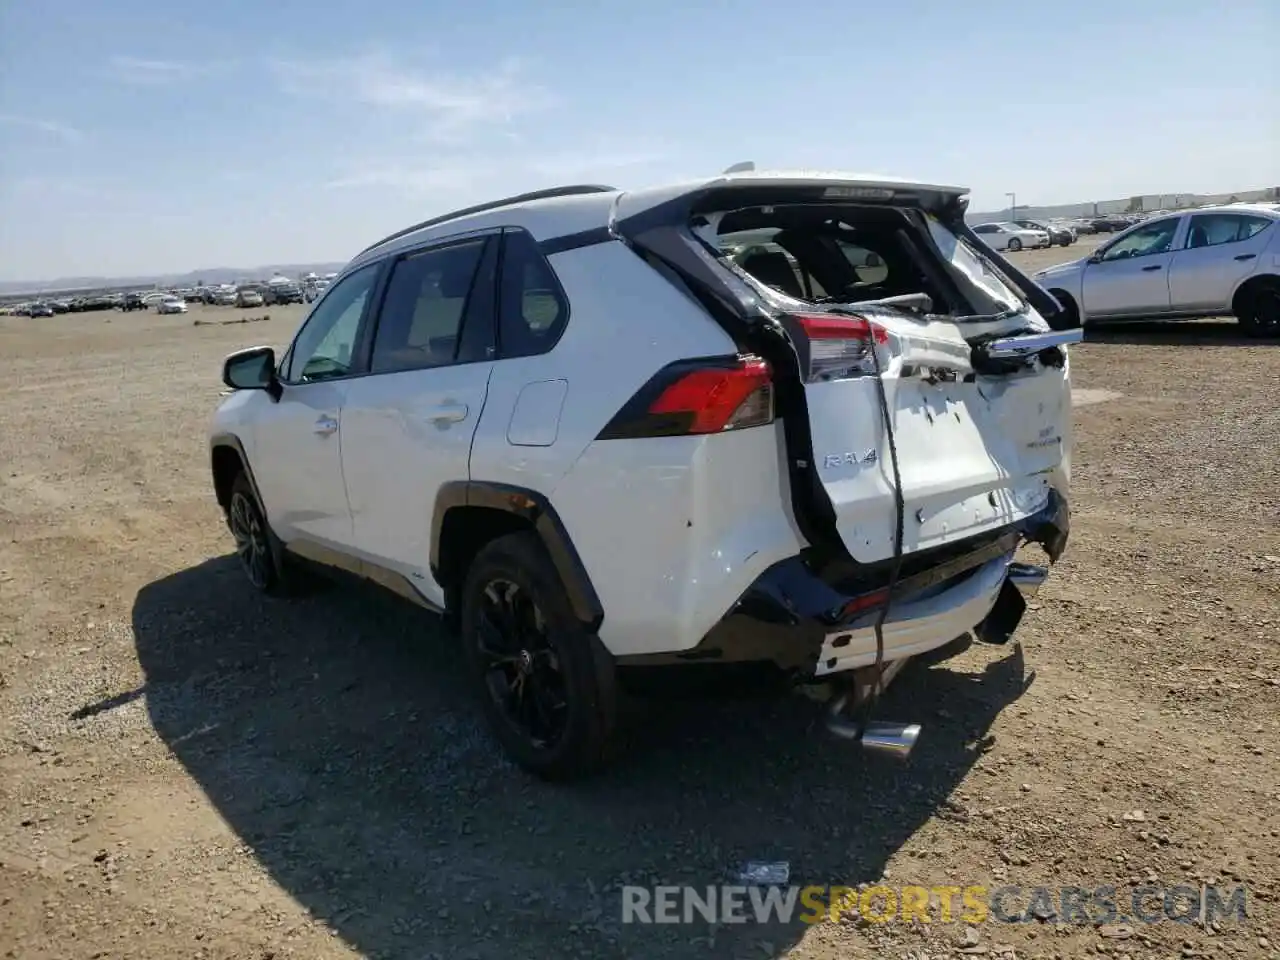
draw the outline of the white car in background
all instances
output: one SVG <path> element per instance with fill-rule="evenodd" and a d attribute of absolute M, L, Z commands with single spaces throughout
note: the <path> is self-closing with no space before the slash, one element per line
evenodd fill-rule
<path fill-rule="evenodd" d="M 1234 204 L 1156 216 L 1129 228 L 1097 248 L 1091 256 L 1039 271 L 1033 278 L 1056 298 L 1067 313 L 1069 322 L 1082 325 L 1095 320 L 1186 319 L 1225 315 L 1235 316 L 1248 334 L 1259 337 L 1280 335 L 1280 209 L 1270 204 L 1243 205 Z"/>
<path fill-rule="evenodd" d="M 157 314 L 180 314 L 188 312 L 187 306 L 183 299 L 176 296 L 171 295 L 159 300 L 156 304 L 156 308 Z"/>
<path fill-rule="evenodd" d="M 1015 252 L 1025 249 L 1032 249 L 1049 247 L 1052 241 L 1048 231 L 1022 227 L 1014 223 L 1002 222 L 994 222 L 976 225 L 973 230 L 983 241 L 994 250 L 1000 251 L 1007 250 Z"/>

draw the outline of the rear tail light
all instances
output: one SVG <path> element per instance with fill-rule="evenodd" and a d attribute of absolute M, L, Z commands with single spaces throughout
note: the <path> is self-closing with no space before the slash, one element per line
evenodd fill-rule
<path fill-rule="evenodd" d="M 810 383 L 842 379 L 875 373 L 876 367 L 871 352 L 875 344 L 884 345 L 889 342 L 889 335 L 885 329 L 862 317 L 825 314 L 792 314 L 789 318 L 798 326 L 807 343 L 807 367 L 805 371 L 806 382 Z"/>
<path fill-rule="evenodd" d="M 599 435 L 598 439 L 711 434 L 771 423 L 774 418 L 774 401 L 771 371 L 765 360 L 752 356 L 740 356 L 679 362 L 666 367 L 651 379 L 615 416 Z"/>

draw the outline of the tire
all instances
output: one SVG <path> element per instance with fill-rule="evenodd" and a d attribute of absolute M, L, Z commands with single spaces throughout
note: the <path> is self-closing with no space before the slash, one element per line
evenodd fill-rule
<path fill-rule="evenodd" d="M 617 693 L 613 662 L 599 640 L 573 615 L 563 584 L 536 533 L 522 532 L 497 538 L 484 546 L 470 566 L 460 596 L 462 640 L 469 674 L 481 699 L 487 721 L 504 750 L 518 766 L 545 780 L 566 780 L 586 776 L 608 761 L 617 719 Z"/>
<path fill-rule="evenodd" d="M 1243 331 L 1250 337 L 1263 338 L 1280 337 L 1280 278 L 1267 278 L 1254 283 L 1244 299 L 1237 316 Z"/>
<path fill-rule="evenodd" d="M 1007 250 L 1011 252 L 1019 252 L 1022 248 L 1022 243 L 1020 239 L 1016 237 L 1010 239 L 1007 245 Z"/>
<path fill-rule="evenodd" d="M 1078 308 L 1074 300 L 1066 292 L 1055 290 L 1049 290 L 1050 295 L 1054 297 L 1062 307 L 1063 312 L 1052 320 L 1050 324 L 1052 330 L 1065 330 L 1074 329 L 1080 326 Z"/>
<path fill-rule="evenodd" d="M 294 586 L 292 572 L 283 561 L 283 551 L 268 524 L 263 510 L 247 474 L 242 469 L 233 482 L 227 512 L 227 524 L 236 542 L 236 553 L 242 571 L 253 587 L 262 593 L 273 596 L 288 595 Z"/>

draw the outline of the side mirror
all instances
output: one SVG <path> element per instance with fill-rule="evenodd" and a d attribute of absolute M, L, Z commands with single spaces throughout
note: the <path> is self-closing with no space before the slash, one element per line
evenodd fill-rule
<path fill-rule="evenodd" d="M 279 399 L 282 389 L 275 373 L 275 359 L 273 347 L 261 346 L 236 352 L 228 356 L 224 362 L 222 377 L 224 383 L 235 390 L 250 389 L 264 389 L 275 399 Z"/>
<path fill-rule="evenodd" d="M 1087 258 L 1086 262 L 1089 264 L 1099 264 L 1102 260 L 1103 250 L 1096 250 Z"/>

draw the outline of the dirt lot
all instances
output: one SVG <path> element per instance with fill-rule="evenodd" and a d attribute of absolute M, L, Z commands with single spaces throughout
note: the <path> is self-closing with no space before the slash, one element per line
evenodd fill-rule
<path fill-rule="evenodd" d="M 1277 956 L 1280 920 L 1280 346 L 1241 343 L 1228 323 L 1101 330 L 1071 354 L 1076 387 L 1118 395 L 1077 408 L 1072 545 L 1010 648 L 975 647 L 949 663 L 903 673 L 882 713 L 925 723 L 921 746 L 906 767 L 863 757 L 813 731 L 814 705 L 805 699 L 653 709 L 636 725 L 625 762 L 593 783 L 551 789 L 519 775 L 494 751 L 464 691 L 453 647 L 432 620 L 372 591 L 329 590 L 291 602 L 259 600 L 239 576 L 211 493 L 204 430 L 220 391 L 219 360 L 235 347 L 287 341 L 299 311 L 270 308 L 267 323 L 194 326 L 193 320 L 237 317 L 235 309 L 208 309 L 183 317 L 111 314 L 0 321 L 0 953 L 19 958 L 670 957 L 1241 957 Z M 794 883 L 1119 887 L 1122 906 L 1137 883 L 1247 885 L 1249 921 L 1199 925 L 948 924 L 622 925 L 621 883 L 718 883 L 744 859 L 789 860 Z M 1058 250 L 1019 256 L 1026 265 L 1065 258 Z"/>

